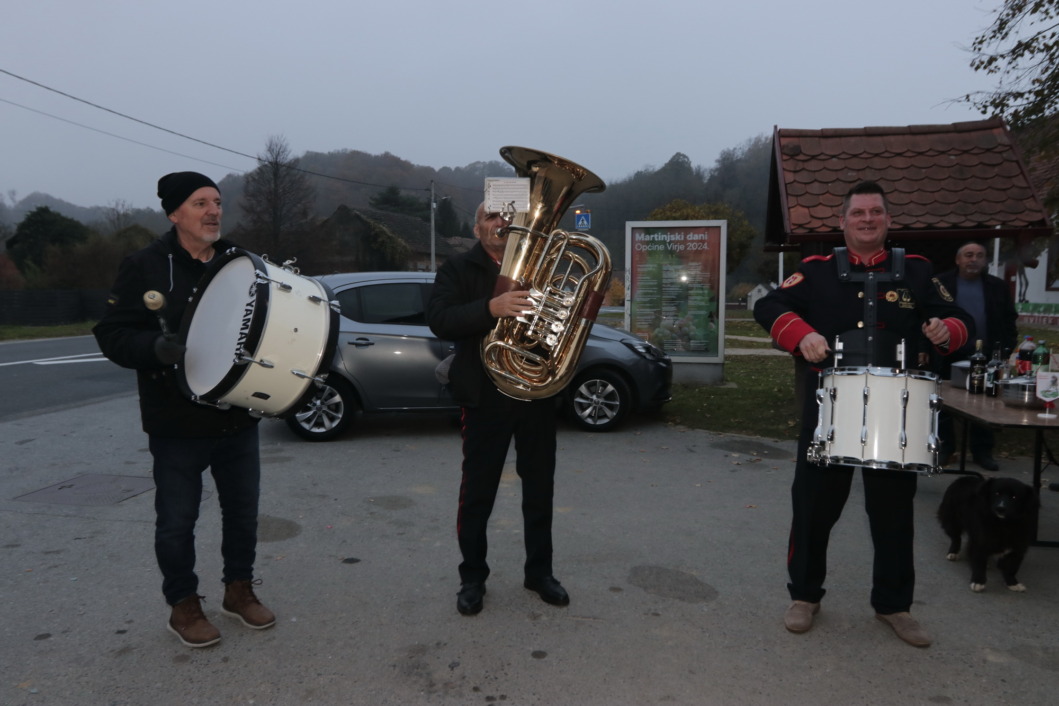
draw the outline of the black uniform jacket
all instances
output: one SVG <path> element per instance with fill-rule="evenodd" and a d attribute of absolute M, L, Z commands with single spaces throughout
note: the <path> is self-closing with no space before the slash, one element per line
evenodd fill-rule
<path fill-rule="evenodd" d="M 225 411 L 193 402 L 182 394 L 176 380 L 176 367 L 161 365 L 154 353 L 155 340 L 162 334 L 157 315 L 145 307 L 143 293 L 152 290 L 160 292 L 167 298 L 164 314 L 169 330 L 174 333 L 180 330 L 181 320 L 193 294 L 193 289 L 209 266 L 194 258 L 179 245 L 175 230 L 171 230 L 143 249 L 126 257 L 120 266 L 117 278 L 108 299 L 105 313 L 93 330 L 101 351 L 107 358 L 123 367 L 136 369 L 143 430 L 149 434 L 165 437 L 218 437 L 232 435 L 258 422 L 245 410 L 234 407 Z M 221 253 L 233 246 L 222 240 L 214 244 L 216 252 Z"/>
<path fill-rule="evenodd" d="M 987 356 L 991 353 L 994 343 L 999 342 L 1006 357 L 1014 349 L 1018 342 L 1017 320 L 1018 314 L 1015 308 L 1008 284 L 999 278 L 988 274 L 983 274 L 982 279 L 986 319 L 988 331 L 978 333 L 976 337 L 983 339 L 983 349 Z M 956 269 L 938 275 L 938 279 L 955 300 L 958 295 L 960 281 Z M 968 358 L 974 351 L 974 338 L 965 346 L 949 359 L 949 363 Z M 989 340 L 983 338 L 987 332 Z"/>
<path fill-rule="evenodd" d="M 482 363 L 480 351 L 482 339 L 495 327 L 498 319 L 489 313 L 489 302 L 493 294 L 500 267 L 485 251 L 479 242 L 467 252 L 449 259 L 438 270 L 427 310 L 428 325 L 439 338 L 455 341 L 455 357 L 449 371 L 449 377 L 454 399 L 462 405 L 479 406 L 485 387 L 495 388 Z"/>
<path fill-rule="evenodd" d="M 814 331 L 822 335 L 832 348 L 837 335 L 863 329 L 866 317 L 864 281 L 840 281 L 834 253 L 827 256 L 812 256 L 802 261 L 797 271 L 780 286 L 758 301 L 754 309 L 755 318 L 768 332 L 779 347 L 797 356 L 801 355 L 798 345 L 804 336 Z M 905 274 L 900 282 L 878 282 L 875 305 L 878 330 L 911 343 L 926 340 L 921 331 L 924 316 L 940 318 L 950 331 L 950 341 L 942 355 L 965 346 L 973 331 L 973 319 L 955 304 L 952 297 L 933 276 L 930 261 L 915 255 L 905 255 Z M 890 272 L 892 263 L 889 251 L 883 250 L 866 262 L 849 252 L 850 273 Z M 832 357 L 814 366 L 821 369 L 833 365 Z"/>

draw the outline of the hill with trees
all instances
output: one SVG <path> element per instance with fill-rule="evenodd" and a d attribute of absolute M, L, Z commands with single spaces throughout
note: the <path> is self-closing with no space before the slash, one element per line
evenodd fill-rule
<path fill-rule="evenodd" d="M 438 169 L 413 164 L 389 153 L 373 155 L 351 149 L 292 157 L 283 137 L 271 137 L 259 157 L 259 167 L 245 174 L 229 174 L 218 182 L 225 201 L 225 231 L 231 239 L 257 252 L 267 252 L 278 262 L 295 256 L 305 275 L 330 271 L 328 264 L 340 262 L 347 268 L 358 265 L 349 253 L 368 251 L 350 242 L 335 224 L 355 224 L 362 235 L 395 243 L 391 253 L 402 253 L 394 239 L 405 242 L 411 253 L 406 268 L 420 267 L 429 262 L 421 250 L 430 244 L 431 195 L 434 199 L 434 229 L 443 254 L 463 249 L 451 244 L 472 237 L 473 214 L 482 197 L 485 177 L 515 175 L 510 165 L 499 160 Z M 577 204 L 592 211 L 592 233 L 609 247 L 616 270 L 625 269 L 625 222 L 657 219 L 652 213 L 688 212 L 733 219 L 740 226 L 730 230 L 728 271 L 730 288 L 741 279 L 755 283 L 768 275 L 769 266 L 760 253 L 766 206 L 770 140 L 761 135 L 721 154 L 712 169 L 694 165 L 684 153 L 676 153 L 660 168 L 644 168 L 625 179 L 610 182 L 602 194 L 584 194 Z M 92 236 L 105 239 L 133 225 L 155 234 L 170 227 L 160 209 L 133 209 L 120 201 L 105 206 L 79 207 L 41 193 L 14 200 L 10 193 L 0 208 L 0 239 L 10 243 L 27 219 L 44 207 L 52 214 L 83 223 L 88 233 L 75 244 L 84 249 Z M 39 271 L 22 272 L 25 287 L 63 287 L 62 282 Z M 106 250 L 93 240 L 92 246 L 112 259 L 141 239 L 126 236 L 119 247 Z M 100 277 L 105 288 L 117 266 L 116 262 L 98 262 Z M 53 259 L 75 243 L 68 240 L 51 242 Z M 379 218 L 386 211 L 406 217 L 407 221 Z M 561 226 L 573 230 L 572 208 Z M 18 286 L 1 281 L 0 288 Z M 34 262 L 41 267 L 43 254 Z"/>

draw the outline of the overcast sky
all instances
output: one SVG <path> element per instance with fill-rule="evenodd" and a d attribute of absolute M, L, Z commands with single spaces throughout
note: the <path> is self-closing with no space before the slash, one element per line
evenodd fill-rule
<path fill-rule="evenodd" d="M 779 127 L 805 129 L 947 123 L 983 119 L 971 106 L 951 102 L 968 92 L 991 88 L 994 80 L 970 70 L 968 46 L 988 24 L 1002 0 L 892 0 L 884 4 L 829 0 L 650 0 L 433 1 L 429 0 L 184 0 L 33 0 L 5 13 L 0 29 L 0 69 L 91 103 L 229 150 L 213 148 L 125 119 L 0 72 L 0 196 L 42 191 L 82 206 L 105 205 L 121 200 L 138 207 L 157 207 L 155 181 L 169 171 L 196 170 L 218 179 L 256 166 L 247 156 L 261 153 L 270 135 L 284 136 L 294 155 L 347 149 L 392 154 L 414 163 L 440 168 L 496 159 L 503 145 L 521 145 L 560 154 L 612 181 L 665 163 L 678 151 L 708 169 L 721 152 Z"/>

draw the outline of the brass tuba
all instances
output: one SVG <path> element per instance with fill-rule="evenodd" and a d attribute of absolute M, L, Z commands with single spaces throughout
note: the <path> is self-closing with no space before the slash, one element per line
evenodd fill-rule
<path fill-rule="evenodd" d="M 602 192 L 606 186 L 598 176 L 571 161 L 537 150 L 510 146 L 500 149 L 501 157 L 514 166 L 518 176 L 530 178 L 529 211 L 515 214 L 497 235 L 508 238 L 494 297 L 507 291 L 529 290 L 534 307 L 518 317 L 502 317 L 482 342 L 482 359 L 489 376 L 501 392 L 516 399 L 529 400 L 553 396 L 569 384 L 609 284 L 611 269 L 610 254 L 600 240 L 586 234 L 567 232 L 556 228 L 566 210 L 580 194 Z"/>

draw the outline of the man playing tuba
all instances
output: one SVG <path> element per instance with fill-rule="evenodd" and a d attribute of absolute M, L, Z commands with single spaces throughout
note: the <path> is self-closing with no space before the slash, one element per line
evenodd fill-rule
<path fill-rule="evenodd" d="M 498 212 L 486 212 L 484 203 L 477 208 L 473 230 L 478 242 L 466 253 L 450 259 L 439 268 L 427 312 L 429 327 L 439 338 L 456 341 L 456 352 L 449 373 L 453 396 L 462 407 L 460 420 L 463 443 L 463 462 L 456 532 L 462 556 L 457 610 L 465 616 L 481 612 L 488 574 L 486 532 L 511 439 L 515 440 L 517 474 L 522 481 L 525 548 L 524 586 L 552 605 L 566 606 L 570 597 L 552 574 L 552 525 L 556 438 L 555 405 L 553 398 L 518 400 L 502 393 L 487 374 L 481 359 L 481 344 L 501 317 L 515 317 L 533 307 L 527 290 L 518 289 L 493 296 L 507 242 L 499 231 L 506 223 Z"/>

